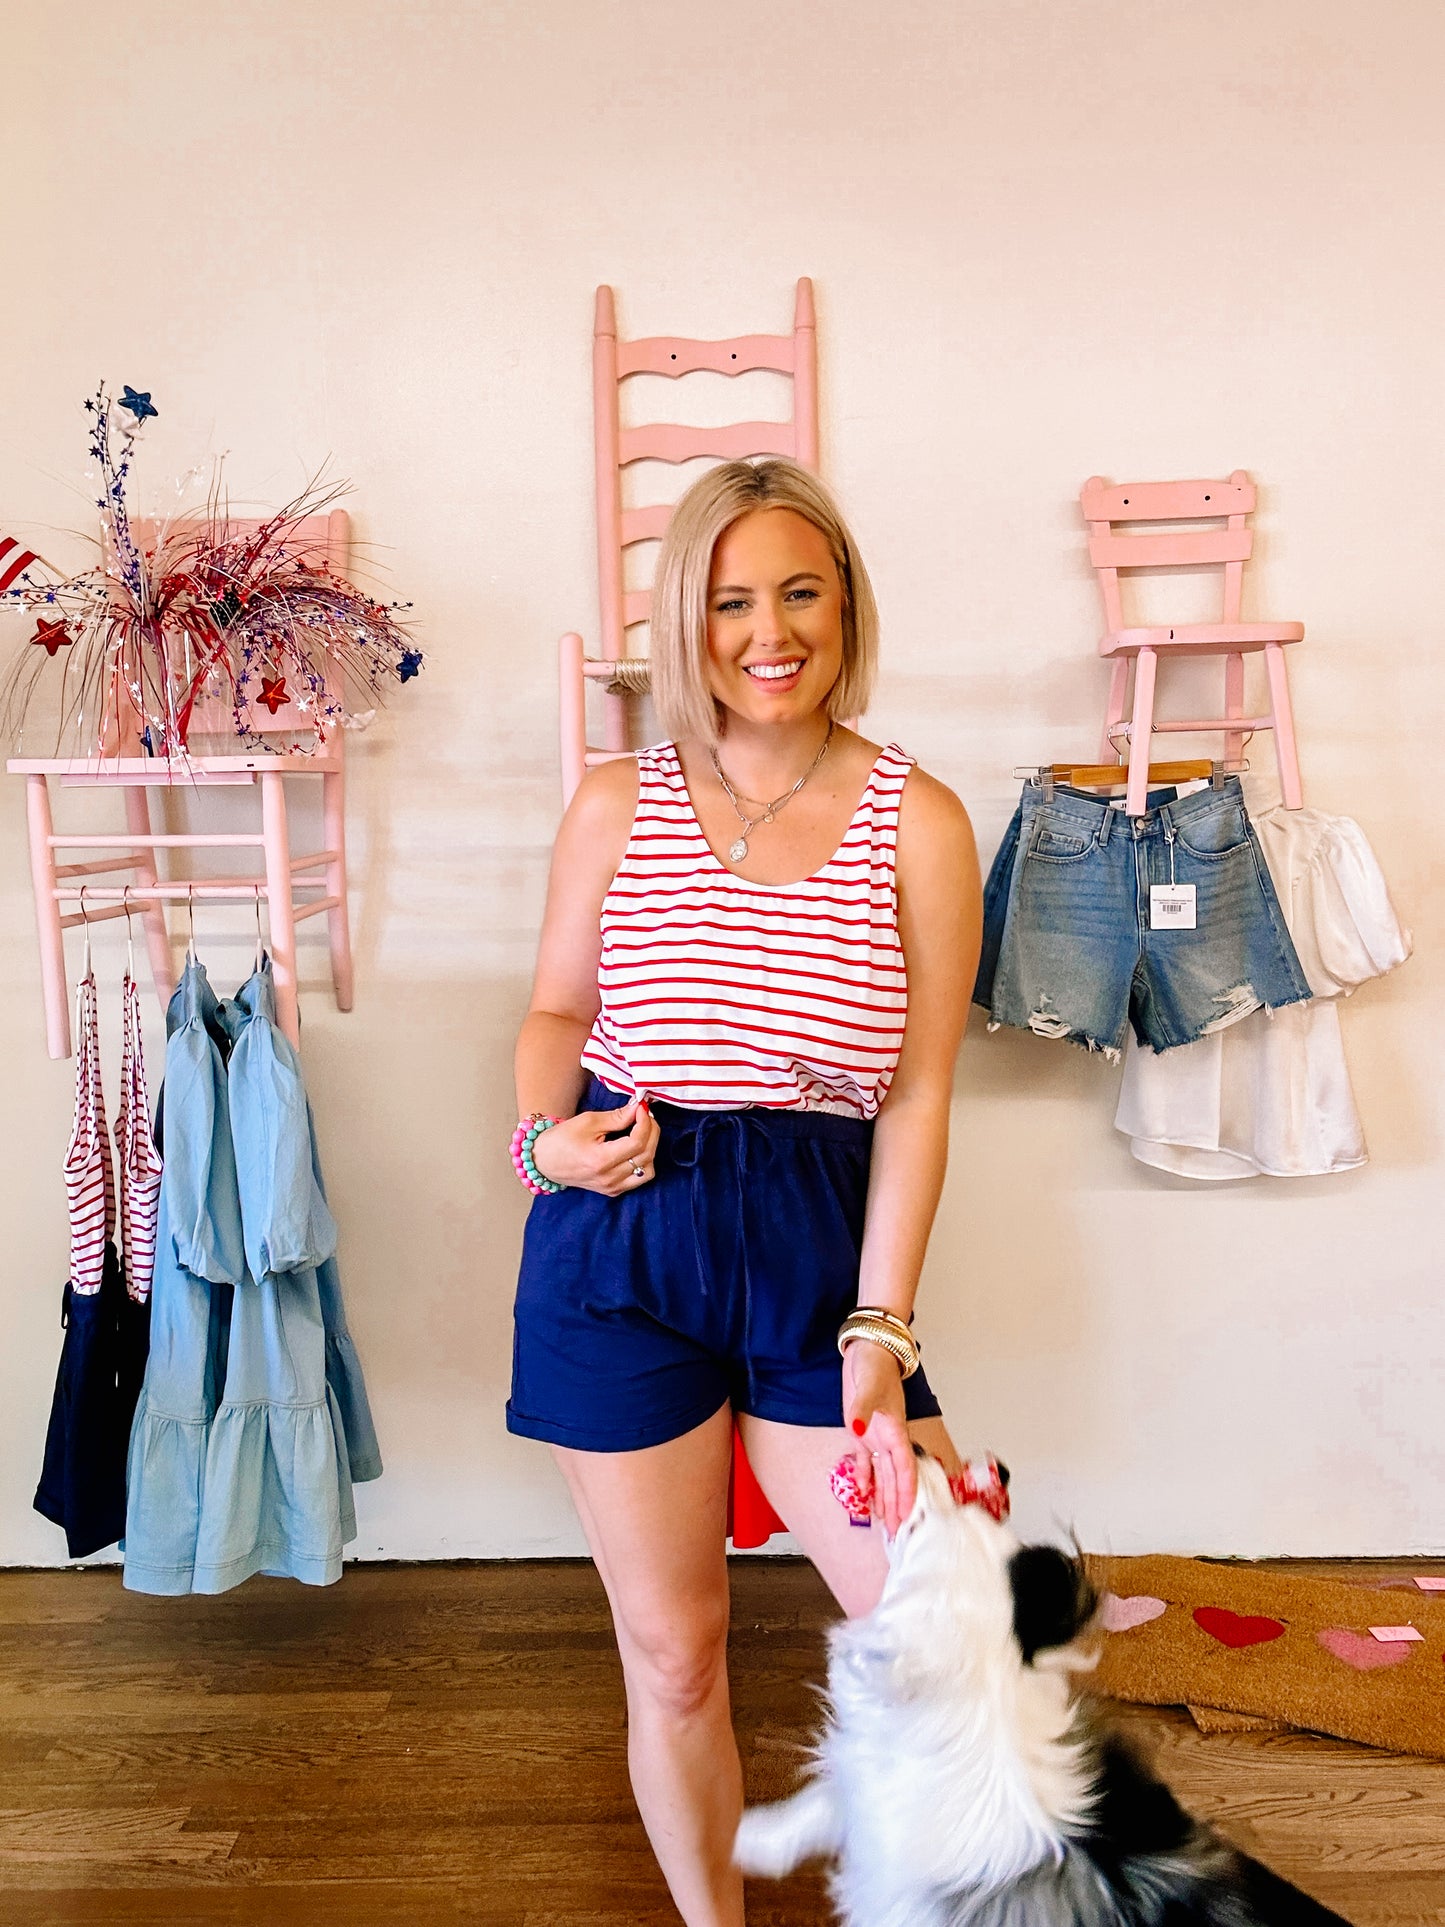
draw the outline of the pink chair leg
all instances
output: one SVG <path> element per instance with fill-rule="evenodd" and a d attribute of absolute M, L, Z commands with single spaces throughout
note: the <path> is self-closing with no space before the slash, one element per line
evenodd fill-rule
<path fill-rule="evenodd" d="M 333 981 L 337 1008 L 344 1012 L 353 1009 L 354 983 L 350 928 L 345 843 L 345 803 L 344 770 L 323 775 L 323 799 L 324 847 L 336 853 L 325 871 L 327 895 L 336 897 L 339 901 L 328 913 L 328 931 Z"/>
<path fill-rule="evenodd" d="M 151 899 L 140 906 L 154 982 L 162 1011 L 166 1010 L 175 987 L 174 965 L 164 905 L 160 899 Z M 147 792 L 144 788 L 126 786 L 123 791 L 127 829 L 140 838 L 152 834 Z M 134 867 L 136 891 L 153 889 L 159 879 L 152 847 L 139 843 L 136 847 L 137 862 Z"/>
<path fill-rule="evenodd" d="M 1271 699 L 1271 706 L 1282 799 L 1285 807 L 1294 810 L 1302 807 L 1302 792 L 1287 670 L 1283 647 L 1276 643 L 1266 644 L 1264 652 Z"/>
<path fill-rule="evenodd" d="M 299 1047 L 299 1015 L 297 991 L 294 909 L 284 779 L 278 771 L 261 773 L 263 829 L 271 951 L 275 985 L 278 1026 L 295 1047 Z"/>
<path fill-rule="evenodd" d="M 71 1055 L 69 1007 L 60 906 L 55 894 L 56 882 L 54 852 L 49 840 L 54 830 L 46 776 L 42 773 L 30 773 L 27 778 L 27 811 L 33 891 L 37 916 L 48 1055 L 55 1060 Z"/>
<path fill-rule="evenodd" d="M 1125 807 L 1129 816 L 1141 816 L 1147 809 L 1148 773 L 1151 752 L 1156 666 L 1156 651 L 1144 646 L 1137 655 L 1129 744 L 1129 771 Z"/>
<path fill-rule="evenodd" d="M 568 633 L 561 638 L 559 666 L 559 716 L 563 801 L 564 808 L 569 804 L 585 773 L 586 739 L 586 706 L 583 639 L 578 633 Z"/>
<path fill-rule="evenodd" d="M 1225 718 L 1243 717 L 1244 712 L 1244 656 L 1238 652 L 1232 652 L 1225 658 Z M 1231 764 L 1238 763 L 1243 757 L 1245 739 L 1243 733 L 1230 731 L 1225 736 L 1225 760 Z"/>
<path fill-rule="evenodd" d="M 1121 655 L 1113 657 L 1105 721 L 1100 750 L 1100 762 L 1116 761 L 1119 753 L 1118 739 L 1110 732 L 1123 720 L 1129 673 L 1128 658 Z"/>

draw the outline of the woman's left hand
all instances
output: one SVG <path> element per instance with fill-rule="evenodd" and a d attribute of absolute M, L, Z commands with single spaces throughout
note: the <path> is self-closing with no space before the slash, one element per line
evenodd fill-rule
<path fill-rule="evenodd" d="M 901 1367 L 890 1351 L 865 1339 L 857 1339 L 848 1345 L 843 1358 L 843 1401 L 845 1422 L 855 1442 L 852 1454 L 860 1493 L 870 1501 L 873 1514 L 892 1536 L 912 1508 L 916 1490 L 916 1463 L 907 1427 Z"/>

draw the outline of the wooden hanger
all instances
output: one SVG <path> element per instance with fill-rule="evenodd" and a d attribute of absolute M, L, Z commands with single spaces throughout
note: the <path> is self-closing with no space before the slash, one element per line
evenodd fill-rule
<path fill-rule="evenodd" d="M 1055 781 L 1082 788 L 1121 788 L 1127 785 L 1129 774 L 1128 764 L 1101 764 L 1079 765 L 1056 763 L 1049 766 L 1049 773 Z M 1183 759 L 1150 763 L 1146 777 L 1151 785 L 1167 785 L 1199 780 L 1212 780 L 1224 775 L 1223 766 L 1208 759 Z"/>
<path fill-rule="evenodd" d="M 1055 762 L 1051 765 L 1014 769 L 1014 777 L 1038 784 L 1047 800 L 1052 799 L 1054 785 L 1059 782 L 1076 788 L 1127 789 L 1130 767 L 1126 764 L 1079 765 Z M 1223 763 L 1206 759 L 1185 759 L 1150 763 L 1147 772 L 1148 785 L 1174 785 L 1208 779 L 1216 789 L 1222 789 L 1226 775 L 1238 773 L 1248 768 L 1247 762 Z"/>

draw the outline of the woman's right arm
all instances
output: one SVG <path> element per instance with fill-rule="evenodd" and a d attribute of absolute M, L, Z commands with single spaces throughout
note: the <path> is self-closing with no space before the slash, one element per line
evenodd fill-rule
<path fill-rule="evenodd" d="M 515 1073 L 519 1117 L 541 1112 L 565 1120 L 536 1141 L 532 1150 L 540 1171 L 559 1182 L 613 1193 L 632 1184 L 630 1161 L 643 1162 L 650 1176 L 657 1131 L 644 1107 L 631 1104 L 614 1111 L 577 1114 L 586 1079 L 579 1058 L 599 1009 L 600 916 L 603 900 L 625 851 L 636 807 L 638 767 L 630 756 L 597 767 L 587 773 L 566 813 L 554 848 L 546 907 L 531 1000 L 515 1049 Z M 629 1135 L 607 1143 L 606 1133 L 626 1129 Z"/>

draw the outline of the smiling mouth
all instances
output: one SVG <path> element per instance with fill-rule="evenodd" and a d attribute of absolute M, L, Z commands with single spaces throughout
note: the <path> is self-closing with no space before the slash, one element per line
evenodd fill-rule
<path fill-rule="evenodd" d="M 744 665 L 744 673 L 757 682 L 776 683 L 792 679 L 804 666 L 802 659 L 792 659 L 782 663 L 761 663 Z"/>

